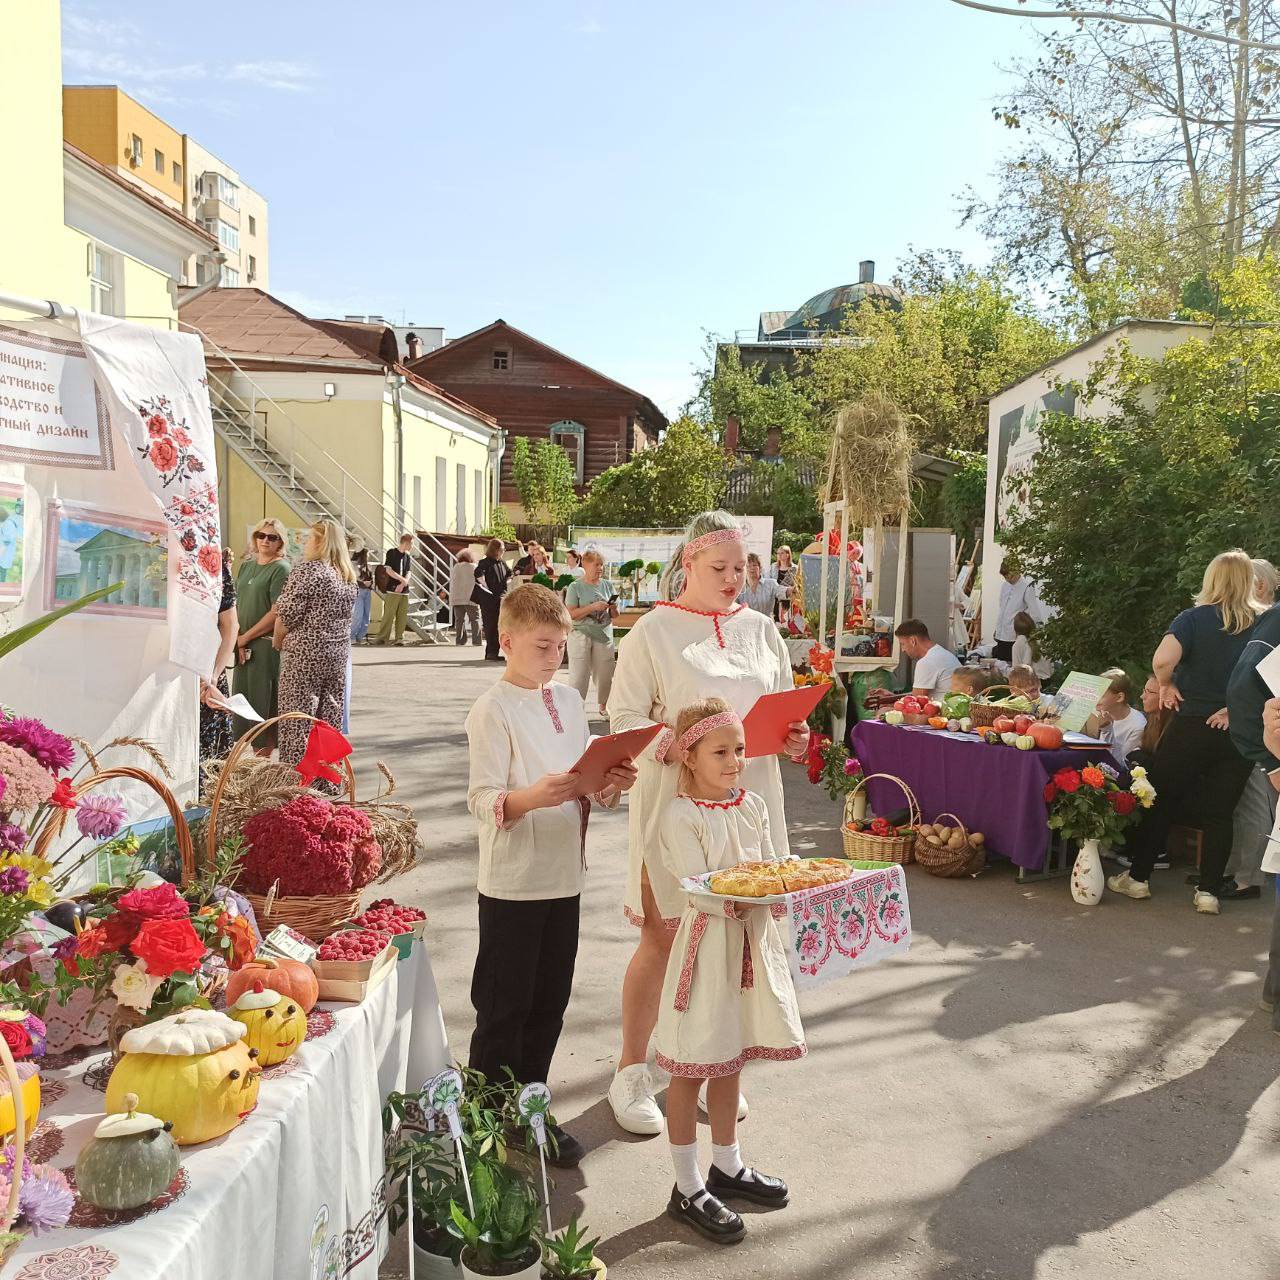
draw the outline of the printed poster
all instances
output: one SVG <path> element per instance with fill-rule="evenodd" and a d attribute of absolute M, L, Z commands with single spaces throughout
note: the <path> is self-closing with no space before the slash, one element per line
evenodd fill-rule
<path fill-rule="evenodd" d="M 1110 682 L 1107 678 L 1073 671 L 1064 680 L 1054 697 L 1059 709 L 1058 726 L 1065 732 L 1080 732 L 1088 719 L 1095 711 L 1099 699 L 1109 686 Z"/>

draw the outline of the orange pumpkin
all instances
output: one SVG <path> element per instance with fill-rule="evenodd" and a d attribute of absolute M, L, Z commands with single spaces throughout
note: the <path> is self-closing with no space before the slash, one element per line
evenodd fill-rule
<path fill-rule="evenodd" d="M 928 719 L 929 726 L 935 729 L 945 729 L 947 725 L 947 721 L 945 717 L 937 716 L 933 716 Z"/>
<path fill-rule="evenodd" d="M 229 1009 L 244 992 L 253 990 L 254 982 L 259 982 L 296 1003 L 305 1014 L 310 1012 L 318 1000 L 318 981 L 312 969 L 300 961 L 288 958 L 261 957 L 250 961 L 229 975 L 226 991 L 226 1004 Z"/>
<path fill-rule="evenodd" d="M 1061 748 L 1063 744 L 1063 733 L 1057 726 L 1041 722 L 1035 722 L 1028 728 L 1027 733 L 1039 749 L 1054 750 Z"/>

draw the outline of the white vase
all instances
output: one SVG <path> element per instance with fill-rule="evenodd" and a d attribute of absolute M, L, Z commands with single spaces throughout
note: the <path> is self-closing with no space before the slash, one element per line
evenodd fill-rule
<path fill-rule="evenodd" d="M 1081 905 L 1094 906 L 1100 902 L 1105 884 L 1105 879 L 1097 840 L 1086 840 L 1081 843 L 1071 874 L 1071 892 L 1075 901 Z"/>
<path fill-rule="evenodd" d="M 507 1273 L 501 1280 L 541 1280 L 542 1270 L 542 1262 L 540 1252 L 528 1266 L 517 1271 Z M 493 1276 L 471 1270 L 466 1264 L 466 1250 L 464 1250 L 461 1268 L 461 1273 L 465 1280 L 494 1280 Z"/>
<path fill-rule="evenodd" d="M 419 1280 L 459 1280 L 461 1273 L 459 1264 L 447 1257 L 427 1251 L 413 1244 L 415 1268 L 415 1277 Z"/>

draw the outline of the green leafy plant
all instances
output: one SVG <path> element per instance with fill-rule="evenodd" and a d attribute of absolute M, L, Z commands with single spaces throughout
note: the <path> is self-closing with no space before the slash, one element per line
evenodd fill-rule
<path fill-rule="evenodd" d="M 1125 829 L 1135 824 L 1140 818 L 1139 808 L 1151 808 L 1156 795 L 1154 786 L 1149 782 L 1145 769 L 1135 768 L 1129 787 L 1120 786 L 1115 776 L 1115 770 L 1105 765 L 1101 766 L 1090 765 L 1078 770 L 1064 768 L 1055 773 L 1044 789 L 1044 797 L 1049 810 L 1048 825 L 1068 839 L 1080 841 L 1091 840 L 1118 843 Z"/>
<path fill-rule="evenodd" d="M 68 604 L 45 614 L 11 631 L 0 637 L 0 659 L 18 647 L 34 638 L 58 620 L 103 599 L 123 588 L 124 582 L 120 581 L 90 593 Z"/>
<path fill-rule="evenodd" d="M 534 445 L 527 438 L 519 437 L 514 442 L 512 454 L 512 477 L 528 519 L 533 524 L 565 525 L 572 517 L 580 504 L 575 489 L 576 478 L 573 466 L 563 448 L 548 439 L 540 440 Z"/>
<path fill-rule="evenodd" d="M 489 523 L 479 536 L 486 538 L 497 538 L 506 543 L 514 543 L 517 539 L 517 530 L 506 511 L 500 507 L 495 507 L 490 517 Z"/>
<path fill-rule="evenodd" d="M 552 1234 L 540 1233 L 538 1237 L 543 1249 L 544 1264 L 547 1274 L 557 1280 L 586 1280 L 594 1274 L 595 1249 L 599 1242 L 598 1236 L 587 1241 L 576 1214 L 561 1231 Z"/>
<path fill-rule="evenodd" d="M 473 1216 L 454 1199 L 450 1206 L 450 1230 L 462 1243 L 468 1267 L 485 1274 L 498 1276 L 511 1273 L 528 1265 L 537 1250 L 536 1230 L 540 1204 L 528 1180 L 505 1166 L 489 1160 L 478 1160 L 471 1170 L 471 1188 L 475 1209 Z"/>

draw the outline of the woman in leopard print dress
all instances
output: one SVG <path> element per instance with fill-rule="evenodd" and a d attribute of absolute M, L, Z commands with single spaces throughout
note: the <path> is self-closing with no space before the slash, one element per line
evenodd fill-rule
<path fill-rule="evenodd" d="M 277 700 L 279 714 L 297 710 L 325 721 L 341 730 L 346 691 L 346 674 L 352 619 L 357 590 L 355 575 L 340 528 L 331 520 L 320 520 L 309 530 L 304 547 L 304 560 L 294 568 L 276 602 L 276 645 L 282 652 Z M 279 727 L 279 759 L 296 765 L 303 757 L 311 726 L 303 720 L 283 722 Z"/>

